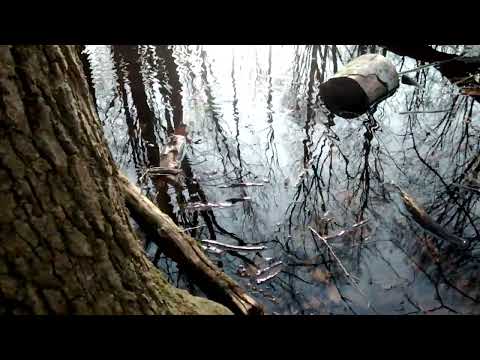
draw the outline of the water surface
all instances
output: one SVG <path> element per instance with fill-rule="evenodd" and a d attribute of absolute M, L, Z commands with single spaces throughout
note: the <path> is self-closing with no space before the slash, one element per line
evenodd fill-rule
<path fill-rule="evenodd" d="M 266 250 L 216 253 L 212 248 L 208 255 L 273 314 L 470 314 L 479 312 L 478 250 L 478 190 L 459 186 L 477 177 L 479 157 L 479 106 L 432 67 L 413 74 L 420 87 L 402 85 L 394 96 L 382 103 L 370 119 L 366 115 L 351 121 L 332 116 L 320 105 L 317 86 L 358 53 L 358 46 L 315 45 L 311 46 L 209 46 L 139 47 L 139 51 L 107 46 L 89 47 L 99 111 L 106 135 L 115 160 L 124 172 L 181 227 L 196 239 L 212 240 L 236 246 L 265 246 Z M 185 190 L 143 176 L 148 167 L 158 166 L 158 154 L 170 134 L 182 125 L 186 125 L 191 141 L 182 160 Z M 410 215 L 392 181 L 409 194 L 445 231 L 470 240 L 472 245 L 467 251 L 460 251 L 423 229 Z M 174 284 L 201 294 L 175 264 L 157 253 L 155 244 L 146 242 L 146 252 Z M 387 57 L 402 71 L 419 66 L 415 60 L 388 53 Z M 224 203 L 230 199 L 232 206 L 191 209 L 191 203 Z M 325 237 L 341 234 L 328 240 L 330 249 L 310 229 Z M 461 51 L 461 46 L 440 49 L 448 52 Z"/>

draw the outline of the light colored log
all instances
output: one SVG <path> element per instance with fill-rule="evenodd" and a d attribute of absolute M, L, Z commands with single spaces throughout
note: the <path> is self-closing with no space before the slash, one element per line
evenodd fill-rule
<path fill-rule="evenodd" d="M 393 64 L 383 56 L 378 54 L 365 54 L 354 59 L 347 64 L 329 80 L 320 86 L 320 96 L 325 106 L 332 112 L 339 116 L 346 118 L 352 118 L 360 116 L 373 107 L 393 94 L 399 86 L 399 76 Z"/>

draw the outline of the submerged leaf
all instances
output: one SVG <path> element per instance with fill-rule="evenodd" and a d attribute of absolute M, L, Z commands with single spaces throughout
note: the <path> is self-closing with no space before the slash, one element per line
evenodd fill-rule
<path fill-rule="evenodd" d="M 319 283 L 327 284 L 330 282 L 331 274 L 330 272 L 321 270 L 317 268 L 312 271 L 311 276 L 312 280 Z"/>
<path fill-rule="evenodd" d="M 341 301 L 341 296 L 336 286 L 334 285 L 330 285 L 327 289 L 327 295 L 329 299 L 330 300 L 336 304 L 340 303 Z"/>

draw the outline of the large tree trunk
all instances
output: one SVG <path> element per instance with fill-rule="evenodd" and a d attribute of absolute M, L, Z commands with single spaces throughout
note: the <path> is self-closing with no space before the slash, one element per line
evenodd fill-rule
<path fill-rule="evenodd" d="M 0 313 L 31 314 L 64 313 L 87 314 L 165 314 L 230 313 L 225 307 L 210 301 L 192 296 L 169 285 L 160 272 L 148 261 L 135 234 L 130 226 L 121 189 L 116 176 L 117 171 L 105 142 L 75 47 L 71 46 L 0 46 Z"/>

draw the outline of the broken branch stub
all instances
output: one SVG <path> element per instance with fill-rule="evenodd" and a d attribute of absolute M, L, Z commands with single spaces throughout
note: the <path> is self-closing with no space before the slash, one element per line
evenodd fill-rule
<path fill-rule="evenodd" d="M 162 176 L 164 180 L 174 186 L 182 188 L 181 174 L 180 165 L 186 151 L 186 137 L 181 135 L 171 135 L 168 140 L 167 144 L 162 149 L 160 153 L 160 166 L 154 169 L 150 169 L 150 174 L 153 175 Z M 156 170 L 158 174 L 154 174 Z"/>
<path fill-rule="evenodd" d="M 158 240 L 167 256 L 179 264 L 209 298 L 222 304 L 236 314 L 246 315 L 263 314 L 265 310 L 233 280 L 212 263 L 202 250 L 196 240 L 186 234 L 165 214 L 147 198 L 143 195 L 137 187 L 129 182 L 124 175 L 118 174 L 119 182 L 123 189 L 126 204 L 132 216 L 143 227 L 148 227 L 154 233 L 158 234 Z"/>

